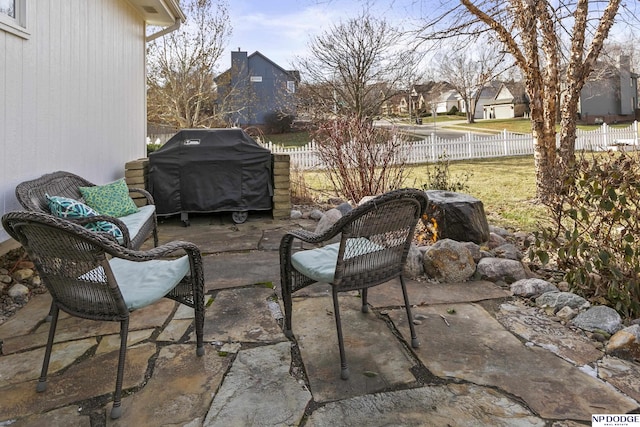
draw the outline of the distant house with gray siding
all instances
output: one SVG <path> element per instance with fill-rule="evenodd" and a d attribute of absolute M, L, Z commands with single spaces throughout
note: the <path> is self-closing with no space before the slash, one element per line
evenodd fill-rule
<path fill-rule="evenodd" d="M 299 71 L 286 70 L 257 51 L 250 55 L 245 51 L 238 50 L 231 53 L 231 68 L 220 74 L 215 80 L 217 86 L 220 108 L 225 108 L 227 119 L 232 125 L 247 126 L 269 126 L 283 117 L 296 115 L 296 102 L 295 97 L 300 78 Z"/>
<path fill-rule="evenodd" d="M 619 121 L 633 121 L 636 117 L 636 111 L 639 107 L 638 100 L 638 75 L 631 72 L 629 56 L 620 56 L 616 65 L 599 63 L 582 89 L 579 107 L 580 118 L 583 123 L 611 123 Z"/>

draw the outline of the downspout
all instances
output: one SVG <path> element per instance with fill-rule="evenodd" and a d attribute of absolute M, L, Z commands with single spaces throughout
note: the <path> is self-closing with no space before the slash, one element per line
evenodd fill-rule
<path fill-rule="evenodd" d="M 181 20 L 178 16 L 178 18 L 176 18 L 174 24 L 168 27 L 166 27 L 161 30 L 146 37 L 146 41 L 147 43 L 152 41 L 171 32 L 175 31 L 179 29 L 181 25 Z"/>

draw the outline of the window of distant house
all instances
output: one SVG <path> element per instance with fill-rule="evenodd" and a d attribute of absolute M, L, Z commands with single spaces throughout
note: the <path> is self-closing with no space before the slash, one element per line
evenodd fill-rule
<path fill-rule="evenodd" d="M 28 0 L 0 0 L 0 30 L 12 33 L 21 37 L 28 38 L 30 34 L 27 32 L 26 5 Z"/>
<path fill-rule="evenodd" d="M 287 91 L 289 91 L 291 93 L 295 93 L 295 82 L 293 81 L 287 81 Z"/>

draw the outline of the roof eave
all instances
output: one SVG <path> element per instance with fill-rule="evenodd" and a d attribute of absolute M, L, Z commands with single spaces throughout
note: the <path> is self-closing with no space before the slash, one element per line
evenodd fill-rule
<path fill-rule="evenodd" d="M 177 0 L 128 0 L 141 15 L 143 19 L 148 25 L 159 26 L 163 27 L 173 25 L 178 21 L 182 22 L 186 22 L 186 16 L 178 4 Z"/>

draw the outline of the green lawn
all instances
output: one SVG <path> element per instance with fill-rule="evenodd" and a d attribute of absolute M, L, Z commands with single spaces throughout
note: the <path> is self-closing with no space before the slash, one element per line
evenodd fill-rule
<path fill-rule="evenodd" d="M 452 182 L 463 181 L 463 173 L 468 172 L 472 175 L 466 183 L 469 189 L 467 193 L 483 202 L 486 215 L 491 224 L 515 230 L 532 231 L 538 229 L 541 222 L 545 220 L 546 214 L 545 207 L 535 201 L 535 174 L 533 156 L 525 156 L 452 162 L 449 167 Z M 324 174 L 317 171 L 309 171 L 304 173 L 304 183 L 315 200 L 321 202 L 335 195 Z M 433 165 L 409 166 L 409 176 L 405 183 L 406 187 L 424 188 L 428 166 L 433 171 Z"/>

